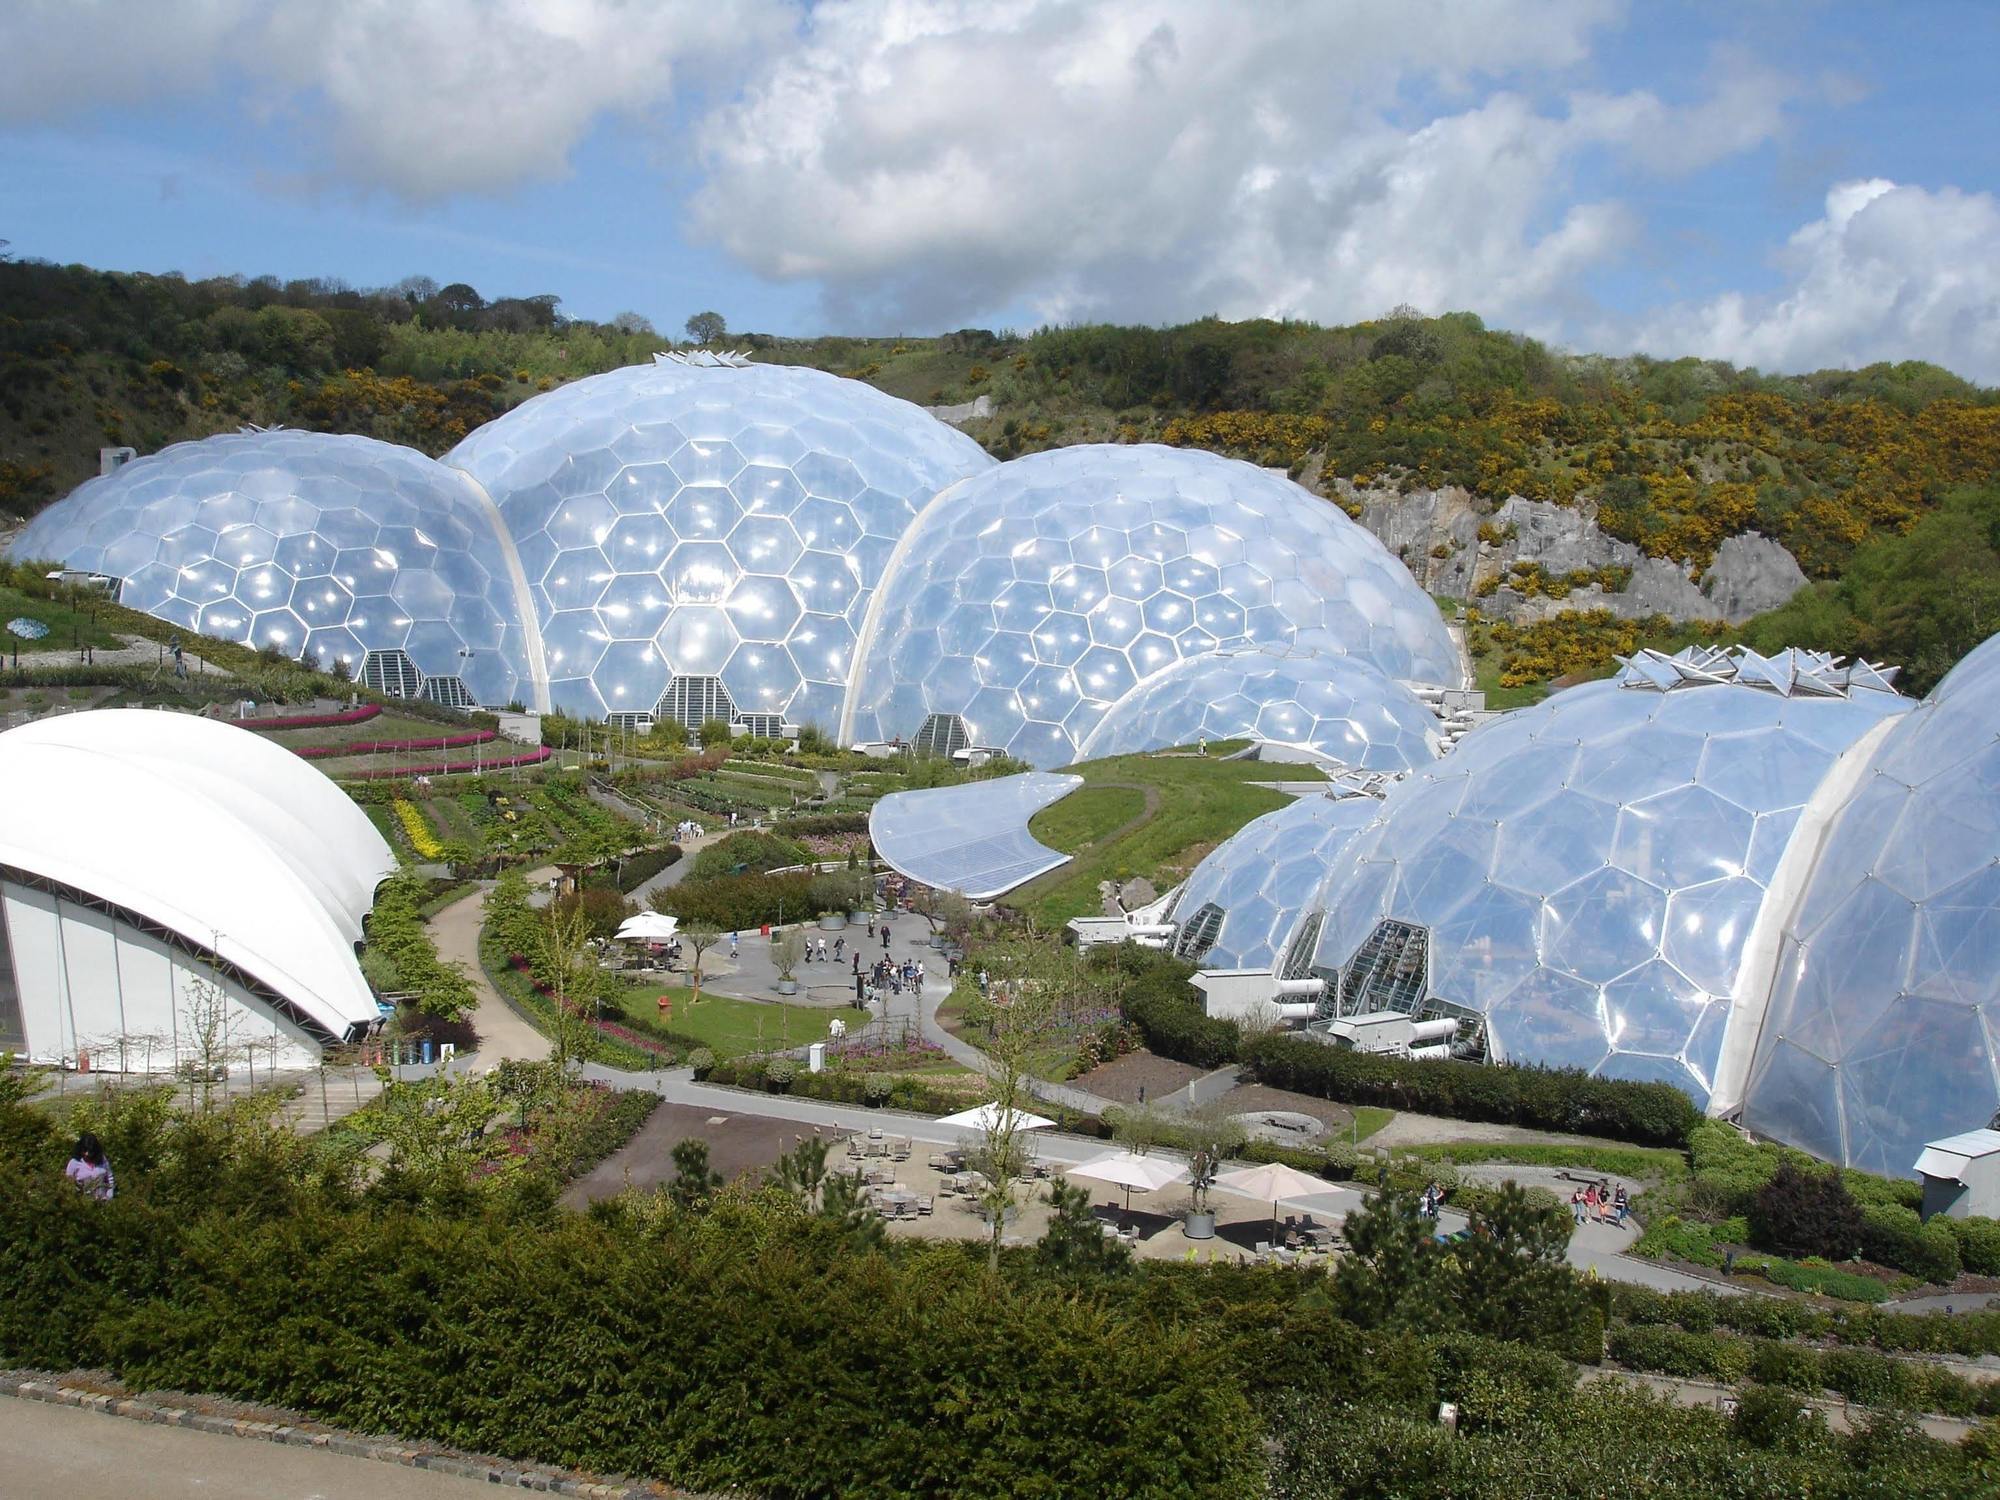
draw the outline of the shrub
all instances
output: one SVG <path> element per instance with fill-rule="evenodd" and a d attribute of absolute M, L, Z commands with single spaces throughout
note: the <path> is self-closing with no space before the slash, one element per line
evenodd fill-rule
<path fill-rule="evenodd" d="M 1092 957 L 1093 966 L 1116 969 L 1125 976 L 1119 1002 L 1124 1019 L 1137 1029 L 1148 1051 L 1201 1068 L 1218 1068 L 1237 1058 L 1241 1032 L 1236 1022 L 1207 1017 L 1200 997 L 1189 982 L 1195 966 L 1163 953 L 1126 942 Z"/>
<path fill-rule="evenodd" d="M 1898 1206 L 1871 1204 L 1862 1207 L 1861 1251 L 1866 1258 L 1899 1269 L 1930 1283 L 1948 1283 L 1956 1279 L 1960 1269 L 1959 1243 L 1944 1219 L 1937 1218 L 1925 1224 L 1913 1210 Z"/>
<path fill-rule="evenodd" d="M 1752 1258 L 1740 1263 L 1745 1270 L 1757 1270 L 1775 1284 L 1799 1291 L 1817 1293 L 1843 1300 L 1862 1302 L 1878 1302 L 1887 1298 L 1889 1289 L 1880 1281 L 1870 1277 L 1841 1271 L 1832 1268 L 1793 1264 L 1787 1261 Z"/>
<path fill-rule="evenodd" d="M 1754 1447 L 1796 1452 L 1824 1437 L 1825 1415 L 1802 1402 L 1796 1392 L 1776 1387 L 1752 1386 L 1741 1391 L 1732 1423 L 1736 1436 Z"/>
<path fill-rule="evenodd" d="M 775 876 L 750 874 L 739 876 L 723 876 L 691 883 L 686 881 L 657 894 L 659 908 L 688 925 L 702 924 L 724 932 L 750 929 L 809 914 L 810 877 L 802 875 Z"/>
<path fill-rule="evenodd" d="M 1245 1045 L 1242 1058 L 1251 1074 L 1263 1084 L 1335 1100 L 1565 1132 L 1610 1136 L 1648 1145 L 1682 1145 L 1699 1117 L 1689 1097 L 1672 1085 L 1601 1079 L 1576 1071 L 1453 1062 L 1416 1062 L 1336 1048 L 1293 1035 L 1274 1034 Z"/>
<path fill-rule="evenodd" d="M 654 876 L 677 863 L 684 856 L 680 845 L 670 843 L 661 848 L 642 851 L 626 858 L 617 870 L 616 883 L 618 890 L 628 894 Z"/>
<path fill-rule="evenodd" d="M 1959 1219 L 1936 1216 L 1930 1223 L 1944 1223 L 1956 1239 L 1963 1268 L 1976 1275 L 1989 1276 L 2000 1275 L 2000 1220 L 1982 1217 Z"/>
<path fill-rule="evenodd" d="M 1611 1329 L 1607 1349 L 1609 1356 L 1628 1368 L 1694 1379 L 1712 1379 L 1731 1384 L 1739 1382 L 1751 1366 L 1750 1351 L 1742 1341 L 1668 1327 L 1646 1327 L 1626 1325 Z"/>
<path fill-rule="evenodd" d="M 1760 1339 L 1752 1342 L 1748 1370 L 1749 1378 L 1759 1384 L 1803 1391 L 1817 1391 L 1823 1386 L 1819 1352 L 1801 1345 L 1782 1341 Z"/>
<path fill-rule="evenodd" d="M 1821 1380 L 1827 1388 L 1863 1405 L 1891 1408 L 1906 1408 L 1920 1404 L 1928 1392 L 1928 1372 L 1868 1349 L 1839 1348 L 1826 1352 L 1819 1361 Z"/>
<path fill-rule="evenodd" d="M 1830 1260 L 1848 1260 L 1861 1248 L 1863 1215 L 1836 1171 L 1812 1169 L 1784 1160 L 1756 1196 L 1750 1220 L 1753 1243 L 1787 1257 L 1822 1256 Z"/>
<path fill-rule="evenodd" d="M 798 1066 L 795 1060 L 788 1057 L 773 1057 L 766 1062 L 763 1070 L 765 1083 L 774 1092 L 785 1092 L 791 1087 L 798 1075 Z"/>
<path fill-rule="evenodd" d="M 698 1080 L 708 1078 L 714 1069 L 717 1061 L 715 1053 L 709 1047 L 698 1047 L 688 1055 L 687 1062 Z"/>
<path fill-rule="evenodd" d="M 698 882 L 743 873 L 762 874 L 774 869 L 797 865 L 808 861 L 808 852 L 789 841 L 766 833 L 751 830 L 734 833 L 698 851 L 683 881 Z"/>
<path fill-rule="evenodd" d="M 862 1090 L 863 1102 L 874 1107 L 879 1107 L 887 1103 L 893 1091 L 894 1079 L 885 1073 L 872 1072 L 864 1076 Z"/>

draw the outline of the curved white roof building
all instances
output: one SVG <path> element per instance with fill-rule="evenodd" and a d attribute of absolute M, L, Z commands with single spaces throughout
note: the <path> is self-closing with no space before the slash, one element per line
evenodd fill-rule
<path fill-rule="evenodd" d="M 356 962 L 355 947 L 374 886 L 396 861 L 365 816 L 314 768 L 243 729 L 189 716 L 134 710 L 109 710 L 59 717 L 0 734 L 0 782 L 35 792 L 12 799 L 0 829 L 0 1045 L 48 1061 L 114 1054 L 127 1069 L 166 1070 L 191 1056 L 207 993 L 219 993 L 227 1050 L 281 1062 L 309 1058 L 319 1046 L 356 1035 L 377 1019 L 378 1005 Z"/>

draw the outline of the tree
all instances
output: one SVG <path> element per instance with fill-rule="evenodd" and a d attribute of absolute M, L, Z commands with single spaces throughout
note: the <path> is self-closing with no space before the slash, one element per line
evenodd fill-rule
<path fill-rule="evenodd" d="M 184 993 L 182 1012 L 183 1025 L 176 1027 L 177 1036 L 185 1036 L 184 1059 L 179 1066 L 189 1074 L 191 1105 L 197 1103 L 203 1115 L 211 1109 L 213 1084 L 220 1079 L 226 1080 L 228 1064 L 237 1051 L 234 1036 L 236 1009 L 220 983 L 205 975 L 190 980 Z"/>
<path fill-rule="evenodd" d="M 973 907 L 959 892 L 930 887 L 920 889 L 914 908 L 926 919 L 934 935 L 940 931 L 962 936 L 971 923 Z"/>
<path fill-rule="evenodd" d="M 1439 1262 L 1438 1246 L 1412 1192 L 1385 1187 L 1361 1208 L 1348 1215 L 1342 1228 L 1349 1247 L 1338 1263 L 1333 1282 L 1333 1302 L 1341 1317 L 1363 1328 L 1423 1326 L 1432 1312 Z"/>
<path fill-rule="evenodd" d="M 696 313 L 687 320 L 685 327 L 688 336 L 697 343 L 705 345 L 714 343 L 726 336 L 727 330 L 725 321 L 719 313 L 710 310 Z"/>
<path fill-rule="evenodd" d="M 615 314 L 611 325 L 623 334 L 654 336 L 656 331 L 648 318 L 638 312 L 628 310 Z"/>
<path fill-rule="evenodd" d="M 592 1030 L 589 1013 L 599 994 L 599 972 L 589 956 L 590 924 L 579 903 L 554 902 L 533 923 L 528 936 L 532 948 L 528 955 L 537 978 L 548 990 L 553 1009 L 550 1026 L 551 1058 L 564 1073 L 587 1058 Z"/>
<path fill-rule="evenodd" d="M 729 722 L 719 717 L 712 717 L 702 721 L 697 732 L 701 746 L 705 749 L 728 746 L 733 738 Z"/>
<path fill-rule="evenodd" d="M 797 928 L 787 928 L 773 935 L 770 945 L 770 951 L 780 979 L 793 980 L 795 969 L 804 957 L 805 938 Z"/>
<path fill-rule="evenodd" d="M 990 1221 L 989 1267 L 997 1272 L 1006 1214 L 1013 1209 L 1027 1163 L 1019 1120 L 1033 1099 L 1031 1067 L 1037 1053 L 1046 1044 L 1052 1022 L 1080 976 L 1069 950 L 1031 935 L 999 945 L 982 956 L 990 979 L 987 993 L 981 996 L 969 975 L 960 981 L 968 987 L 967 1020 L 983 1031 L 986 1077 L 985 1102 L 992 1106 L 974 1164 L 987 1181 L 978 1198 Z"/>
<path fill-rule="evenodd" d="M 705 1211 L 715 1194 L 723 1185 L 722 1177 L 711 1169 L 707 1142 L 698 1138 L 688 1138 L 676 1144 L 671 1153 L 676 1175 L 668 1188 L 669 1199 L 677 1209 L 697 1213 Z"/>
<path fill-rule="evenodd" d="M 1519 1185 L 1506 1181 L 1471 1216 L 1471 1234 L 1448 1251 L 1461 1273 L 1454 1303 L 1465 1326 L 1490 1338 L 1547 1345 L 1568 1344 L 1588 1322 L 1591 1310 L 1584 1287 L 1565 1257 L 1574 1224 L 1559 1205 L 1533 1203 Z"/>
<path fill-rule="evenodd" d="M 1035 1249 L 1036 1261 L 1059 1276 L 1089 1279 L 1128 1267 L 1132 1254 L 1122 1241 L 1104 1234 L 1092 1211 L 1090 1193 L 1084 1188 L 1057 1179 L 1048 1184 L 1047 1199 L 1053 1209 L 1049 1225 Z"/>
<path fill-rule="evenodd" d="M 720 940 L 721 934 L 717 927 L 697 922 L 680 927 L 678 933 L 679 938 L 693 952 L 693 962 L 691 972 L 692 984 L 689 1004 L 693 1004 L 699 1001 L 702 976 L 702 956 Z"/>

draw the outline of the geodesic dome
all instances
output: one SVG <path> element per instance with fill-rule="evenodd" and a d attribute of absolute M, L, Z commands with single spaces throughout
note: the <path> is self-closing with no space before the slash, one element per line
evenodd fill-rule
<path fill-rule="evenodd" d="M 583 379 L 533 399 L 469 435 L 444 460 L 474 476 L 498 505 L 525 565 L 545 648 L 554 703 L 570 713 L 769 714 L 832 728 L 840 712 L 862 616 L 891 552 L 917 512 L 942 487 L 994 464 L 973 441 L 919 409 L 861 383 L 805 368 L 663 359 Z M 671 679 L 683 682 L 672 705 L 661 704 Z"/>
<path fill-rule="evenodd" d="M 1643 652 L 1619 679 L 1584 684 L 1472 731 L 1443 760 L 1394 788 L 1330 885 L 1314 968 L 1336 978 L 1342 1013 L 1426 1007 L 1484 1021 L 1487 1051 L 1495 1060 L 1575 1067 L 1612 1077 L 1672 1081 L 1705 1106 L 1732 1011 L 1743 948 L 1800 812 L 1838 756 L 1882 719 L 1910 706 L 1873 672 L 1847 677 L 1825 659 L 1704 650 L 1671 659 Z"/>
<path fill-rule="evenodd" d="M 1333 507 L 1280 476 L 1203 451 L 1148 445 L 1069 447 L 1020 458 L 965 480 L 936 497 L 906 536 L 869 612 L 842 739 L 916 737 L 933 716 L 957 716 L 970 740 L 1046 768 L 1071 762 L 1111 706 L 1144 680 L 1183 659 L 1233 645 L 1280 644 L 1357 657 L 1391 678 L 1457 684 L 1459 658 L 1435 605 L 1380 543 Z"/>
<path fill-rule="evenodd" d="M 1174 951 L 1206 969 L 1279 968 L 1298 942 L 1301 959 L 1310 954 L 1313 932 L 1301 930 L 1318 916 L 1315 896 L 1351 841 L 1373 822 L 1382 805 L 1373 796 L 1313 793 L 1255 819 L 1217 847 L 1190 874 L 1168 915 L 1179 927 Z"/>
<path fill-rule="evenodd" d="M 1411 691 L 1360 659 L 1277 645 L 1228 649 L 1187 657 L 1140 683 L 1110 707 L 1078 750 L 1081 758 L 1096 758 L 1170 746 L 1246 738 L 1292 747 L 1339 766 L 1387 772 L 1412 770 L 1435 759 L 1440 741 L 1437 717 Z"/>
<path fill-rule="evenodd" d="M 1926 1141 L 1986 1126 L 2000 1107 L 2000 636 L 1968 655 L 1917 708 L 1887 732 L 1826 830 L 1797 909 L 1786 925 L 1772 995 L 1750 1076 L 1742 1117 L 1745 1125 L 1826 1159 L 1892 1176 L 1907 1176 Z"/>
<path fill-rule="evenodd" d="M 58 560 L 70 568 L 117 577 L 121 603 L 200 633 L 300 657 L 309 652 L 328 670 L 398 674 L 411 697 L 424 689 L 416 676 L 461 682 L 480 703 L 501 704 L 532 697 L 532 641 L 496 518 L 475 484 L 413 450 L 358 436 L 275 430 L 222 435 L 176 444 L 91 481 L 37 515 L 9 548 L 13 558 Z"/>

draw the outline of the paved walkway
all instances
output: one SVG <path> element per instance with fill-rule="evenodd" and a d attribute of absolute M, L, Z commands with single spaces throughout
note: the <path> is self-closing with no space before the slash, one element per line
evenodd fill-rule
<path fill-rule="evenodd" d="M 9 1500 L 122 1500 L 136 1495 L 158 1500 L 200 1496 L 202 1500 L 325 1500 L 329 1497 L 366 1497 L 370 1500 L 451 1500 L 495 1493 L 490 1483 L 363 1458 L 141 1421 L 11 1397 L 0 1401 L 0 1485 Z"/>
<path fill-rule="evenodd" d="M 549 1039 L 510 1006 L 484 975 L 478 950 L 486 897 L 493 887 L 492 882 L 481 882 L 466 897 L 440 910 L 428 924 L 441 959 L 461 965 L 472 985 L 478 1001 L 472 1022 L 479 1039 L 474 1067 L 484 1072 L 506 1059 L 540 1060 L 550 1055 Z M 552 871 L 536 871 L 528 876 L 531 885 L 545 883 Z"/>

